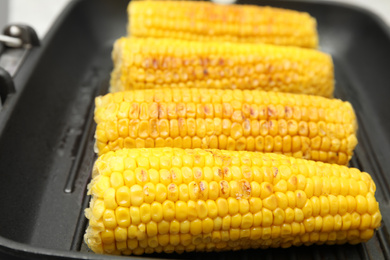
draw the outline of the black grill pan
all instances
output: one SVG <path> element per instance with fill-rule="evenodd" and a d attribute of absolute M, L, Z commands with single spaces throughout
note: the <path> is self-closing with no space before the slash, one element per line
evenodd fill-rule
<path fill-rule="evenodd" d="M 126 11 L 127 1 L 115 0 L 75 0 L 65 9 L 39 47 L 33 48 L 14 78 L 15 92 L 9 96 L 0 111 L 0 259 L 123 259 L 122 257 L 97 255 L 88 251 L 83 241 L 83 234 L 87 223 L 83 213 L 89 199 L 86 195 L 86 188 L 95 158 L 93 147 L 94 124 L 93 119 L 94 97 L 107 92 L 109 75 L 112 68 L 111 53 L 113 41 L 126 33 L 127 16 Z M 284 249 L 252 250 L 222 253 L 196 253 L 178 255 L 156 254 L 141 258 L 228 259 L 376 259 L 390 259 L 390 249 L 388 229 L 390 222 L 389 200 L 390 196 L 390 103 L 390 30 L 375 14 L 363 9 L 343 4 L 318 1 L 266 1 L 244 0 L 237 3 L 268 5 L 306 11 L 317 18 L 321 50 L 332 54 L 335 64 L 336 86 L 336 97 L 350 101 L 355 109 L 359 120 L 358 144 L 351 165 L 372 174 L 377 186 L 377 196 L 383 216 L 382 226 L 369 242 L 357 245 L 303 247 Z"/>

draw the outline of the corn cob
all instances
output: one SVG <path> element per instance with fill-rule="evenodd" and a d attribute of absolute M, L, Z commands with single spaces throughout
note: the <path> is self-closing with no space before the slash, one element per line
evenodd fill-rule
<path fill-rule="evenodd" d="M 318 36 L 316 28 L 316 20 L 307 13 L 278 8 L 268 7 L 262 7 L 246 5 L 220 5 L 209 2 L 191 1 L 131 1 L 128 7 L 129 22 L 128 29 L 129 35 L 142 37 L 171 38 L 175 38 L 187 40 L 210 41 L 217 40 L 237 42 L 260 42 L 281 45 L 287 45 L 312 48 L 317 48 L 318 44 Z"/>
<path fill-rule="evenodd" d="M 356 133 L 357 125 L 354 112 L 350 103 L 339 100 L 313 96 L 275 92 L 266 92 L 254 90 L 181 89 L 166 89 L 135 90 L 124 92 L 111 93 L 96 98 L 95 119 L 97 124 L 96 135 L 96 147 L 99 155 L 111 150 L 126 148 L 161 147 L 196 148 L 216 148 L 230 150 L 242 150 L 283 153 L 290 156 L 340 164 L 347 164 L 357 143 Z"/>
<path fill-rule="evenodd" d="M 172 87 L 240 89 L 257 89 L 318 95 L 329 97 L 333 95 L 334 81 L 332 57 L 316 50 L 260 44 L 244 44 L 224 42 L 200 42 L 166 39 L 136 38 L 132 37 L 118 39 L 114 45 L 113 56 L 114 69 L 111 75 L 111 91 L 116 92 L 130 89 Z"/>
<path fill-rule="evenodd" d="M 282 155 L 235 151 L 168 148 L 145 148 L 143 149 L 125 149 L 107 153 L 98 158 L 94 166 L 93 178 L 88 188 L 91 195 L 90 207 L 85 211 L 89 224 L 85 236 L 85 242 L 94 252 L 110 254 L 138 254 L 158 252 L 178 252 L 234 250 L 252 248 L 285 247 L 316 244 L 340 244 L 347 243 L 356 244 L 370 239 L 381 222 L 381 215 L 378 204 L 374 196 L 376 187 L 369 174 L 354 168 L 298 159 Z"/>

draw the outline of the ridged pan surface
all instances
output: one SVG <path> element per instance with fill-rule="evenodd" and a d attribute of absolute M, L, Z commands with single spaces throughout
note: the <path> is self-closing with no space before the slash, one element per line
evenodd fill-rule
<path fill-rule="evenodd" d="M 110 72 L 112 68 L 111 53 L 113 41 L 126 33 L 127 16 L 126 11 L 127 1 L 84 0 L 71 2 L 42 42 L 42 47 L 34 47 L 15 78 L 16 93 L 7 100 L 10 107 L 0 111 L 0 116 L 7 119 L 0 135 L 0 259 L 123 259 L 115 256 L 107 257 L 89 252 L 82 240 L 87 222 L 83 212 L 88 203 L 86 190 L 95 156 L 93 149 L 95 125 L 93 121 L 94 97 L 107 91 Z M 166 254 L 146 256 L 146 258 L 227 259 L 390 259 L 388 228 L 390 224 L 390 210 L 389 206 L 390 192 L 390 159 L 390 106 L 388 101 L 390 76 L 390 32 L 383 22 L 373 14 L 362 9 L 340 4 L 317 1 L 249 1 L 238 1 L 242 4 L 257 4 L 283 7 L 308 12 L 317 19 L 320 38 L 320 49 L 332 55 L 335 65 L 336 89 L 335 96 L 353 104 L 359 120 L 358 145 L 350 165 L 371 173 L 377 185 L 376 196 L 379 202 L 383 217 L 382 227 L 368 243 L 356 245 L 303 247 L 284 249 L 252 250 L 221 253 Z"/>

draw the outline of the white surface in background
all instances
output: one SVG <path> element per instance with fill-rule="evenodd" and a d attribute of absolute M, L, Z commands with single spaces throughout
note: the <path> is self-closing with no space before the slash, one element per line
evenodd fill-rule
<path fill-rule="evenodd" d="M 39 37 L 43 38 L 47 31 L 63 9 L 71 0 L 9 0 L 9 13 L 8 18 L 9 22 L 20 22 L 25 23 L 31 26 L 36 30 Z M 363 7 L 372 11 L 378 15 L 390 26 L 390 0 L 324 0 L 331 2 L 342 2 Z M 217 2 L 230 2 L 233 0 L 214 0 Z M 314 2 L 317 0 L 311 0 Z M 0 0 L 1 1 L 7 1 L 5 0 Z"/>
<path fill-rule="evenodd" d="M 48 31 L 50 27 L 66 5 L 71 1 L 69 0 L 8 0 L 9 4 L 8 23 L 23 23 L 28 25 L 35 29 L 38 35 L 41 40 Z"/>

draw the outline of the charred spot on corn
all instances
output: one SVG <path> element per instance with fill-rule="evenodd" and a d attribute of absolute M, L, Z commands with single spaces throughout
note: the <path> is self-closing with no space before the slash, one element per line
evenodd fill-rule
<path fill-rule="evenodd" d="M 88 187 L 88 194 L 92 195 L 89 207 L 84 211 L 89 223 L 85 236 L 85 242 L 94 252 L 108 254 L 136 255 L 163 252 L 219 251 L 252 248 L 285 247 L 315 244 L 338 244 L 349 243 L 354 244 L 369 240 L 381 223 L 381 214 L 375 196 L 376 187 L 370 175 L 357 169 L 338 165 L 304 160 L 277 154 L 209 149 L 151 148 L 114 150 L 99 156 L 94 166 L 94 175 Z M 229 161 L 224 165 L 223 160 Z"/>

